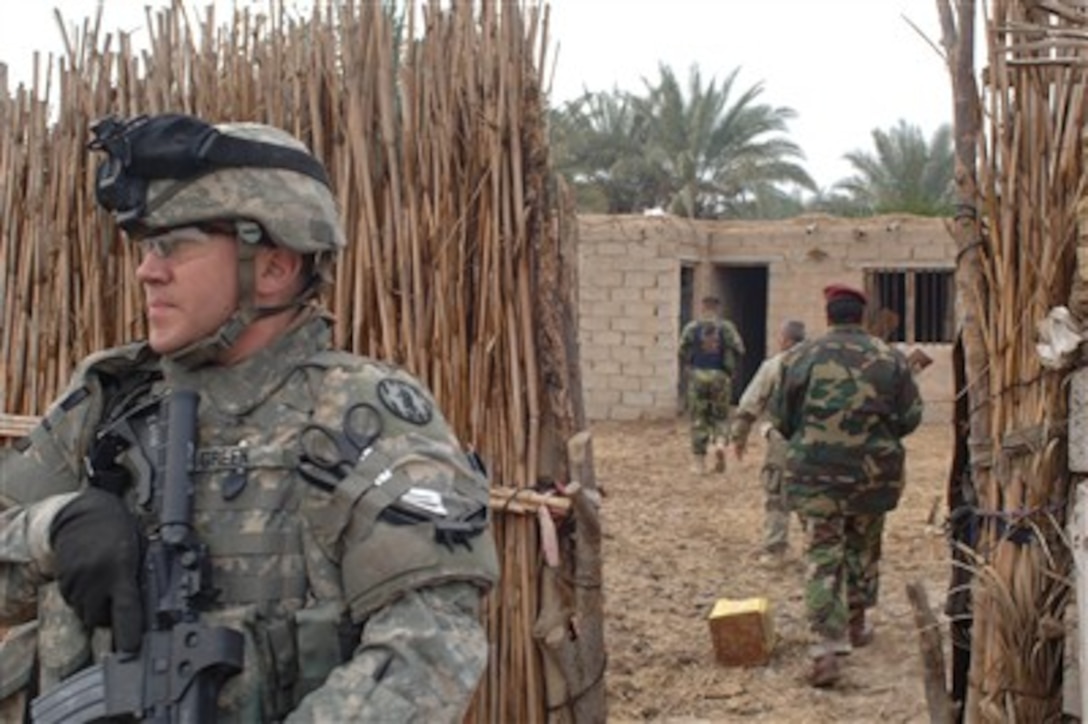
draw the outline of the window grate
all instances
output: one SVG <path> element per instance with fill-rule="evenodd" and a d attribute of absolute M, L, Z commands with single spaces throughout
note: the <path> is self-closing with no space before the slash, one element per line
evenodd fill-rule
<path fill-rule="evenodd" d="M 954 279 L 952 270 L 940 269 L 873 269 L 866 273 L 866 287 L 871 300 L 869 318 L 869 326 L 872 331 L 890 342 L 915 343 L 951 343 L 954 335 Z"/>

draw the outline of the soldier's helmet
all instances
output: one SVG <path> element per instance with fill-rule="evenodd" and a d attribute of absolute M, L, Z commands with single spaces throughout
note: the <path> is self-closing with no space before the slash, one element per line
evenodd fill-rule
<path fill-rule="evenodd" d="M 276 127 L 255 123 L 227 123 L 214 126 L 194 117 L 174 113 L 124 120 L 110 117 L 96 124 L 90 148 L 106 154 L 97 171 L 96 194 L 100 204 L 114 214 L 119 225 L 132 234 L 216 221 L 246 220 L 258 223 L 272 242 L 308 255 L 339 251 L 347 244 L 325 169 L 300 140 Z"/>
<path fill-rule="evenodd" d="M 306 254 L 338 251 L 347 244 L 331 190 L 315 178 L 290 169 L 243 166 L 219 168 L 181 185 L 174 179 L 152 180 L 148 186 L 146 210 L 140 221 L 149 228 L 169 228 L 216 220 L 245 219 L 257 222 L 273 243 Z M 309 152 L 305 145 L 286 132 L 271 126 L 253 123 L 216 124 L 215 129 L 224 135 Z"/>

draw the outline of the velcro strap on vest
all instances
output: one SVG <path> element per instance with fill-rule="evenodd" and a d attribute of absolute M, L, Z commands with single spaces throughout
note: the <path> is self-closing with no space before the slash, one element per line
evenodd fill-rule
<path fill-rule="evenodd" d="M 290 576 L 240 573 L 217 568 L 213 576 L 214 587 L 219 590 L 216 602 L 224 605 L 241 604 L 261 604 L 269 602 L 299 601 L 304 600 L 308 590 L 305 575 Z"/>
<path fill-rule="evenodd" d="M 201 539 L 217 557 L 278 554 L 292 550 L 297 547 L 293 533 L 280 530 L 265 530 L 259 533 L 243 533 L 228 530 L 212 533 L 201 533 Z"/>

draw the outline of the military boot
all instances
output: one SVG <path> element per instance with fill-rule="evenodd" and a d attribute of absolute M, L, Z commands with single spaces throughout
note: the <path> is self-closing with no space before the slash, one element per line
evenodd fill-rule
<path fill-rule="evenodd" d="M 866 613 L 864 608 L 850 609 L 849 628 L 849 639 L 853 648 L 862 648 L 872 642 L 874 635 L 873 626 L 866 621 Z"/>
<path fill-rule="evenodd" d="M 693 454 L 692 460 L 691 471 L 692 472 L 698 475 L 706 475 L 706 456 L 699 454 Z"/>
<path fill-rule="evenodd" d="M 783 569 L 786 563 L 786 554 L 785 550 L 779 550 L 764 550 L 759 553 L 757 557 L 757 561 L 762 568 L 772 571 L 777 571 Z"/>
<path fill-rule="evenodd" d="M 714 464 L 713 469 L 715 473 L 723 473 L 726 469 L 726 444 L 725 439 L 721 437 L 717 437 L 712 442 L 712 449 L 714 457 Z"/>
<path fill-rule="evenodd" d="M 812 666 L 808 675 L 808 682 L 812 687 L 825 688 L 834 685 L 840 677 L 840 665 L 835 652 L 828 651 L 813 659 Z"/>

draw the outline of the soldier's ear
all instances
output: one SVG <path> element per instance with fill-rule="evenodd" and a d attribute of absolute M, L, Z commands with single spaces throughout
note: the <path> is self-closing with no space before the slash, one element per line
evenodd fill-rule
<path fill-rule="evenodd" d="M 296 296 L 304 282 L 303 276 L 303 258 L 298 252 L 281 247 L 266 246 L 260 249 L 256 257 L 255 283 L 258 297 L 275 302 L 286 302 Z"/>

